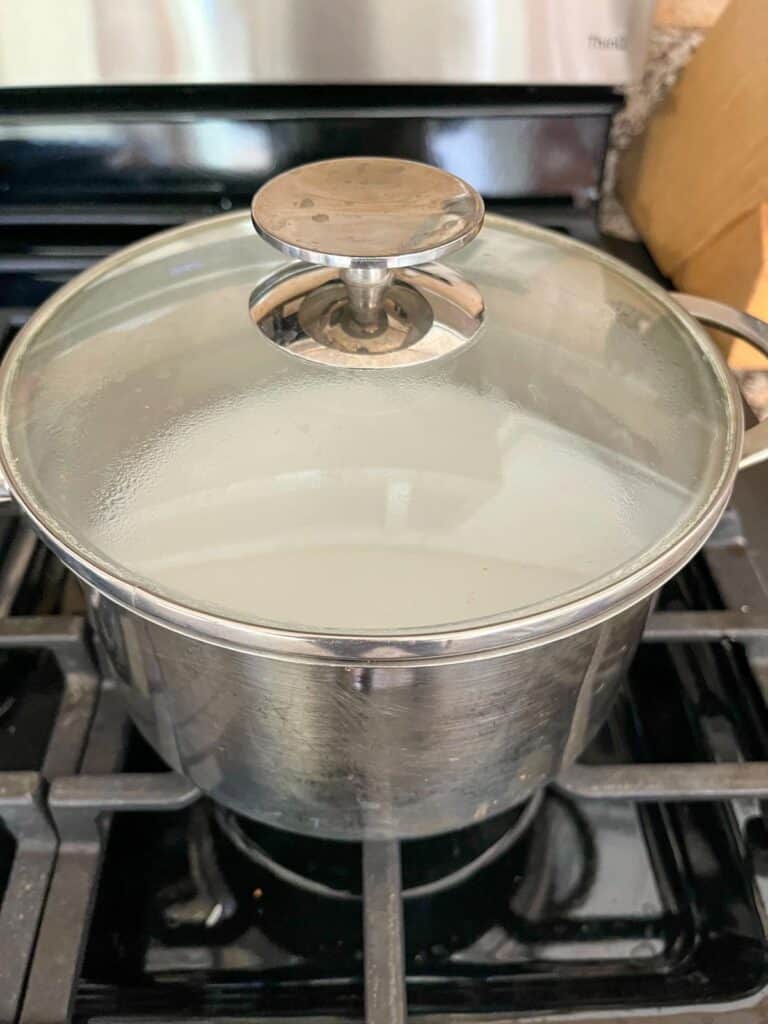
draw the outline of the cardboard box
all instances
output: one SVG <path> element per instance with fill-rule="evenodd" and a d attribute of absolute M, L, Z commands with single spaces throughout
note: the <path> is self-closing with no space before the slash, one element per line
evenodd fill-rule
<path fill-rule="evenodd" d="M 656 0 L 654 16 L 654 24 L 665 27 L 688 28 L 709 28 L 722 13 L 729 0 Z"/>
<path fill-rule="evenodd" d="M 768 0 L 732 0 L 649 122 L 645 134 L 625 153 L 618 174 L 618 192 L 630 216 L 660 268 L 680 290 L 722 300 L 768 320 L 768 20 Z M 744 342 L 729 345 L 729 362 L 747 368 L 767 367 L 768 362 Z"/>

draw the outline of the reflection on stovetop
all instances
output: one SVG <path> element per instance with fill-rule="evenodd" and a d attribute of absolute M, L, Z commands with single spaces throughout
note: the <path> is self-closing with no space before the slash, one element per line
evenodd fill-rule
<path fill-rule="evenodd" d="M 662 1005 L 734 998 L 768 981 L 763 920 L 753 892 L 756 851 L 744 850 L 729 806 L 720 804 L 660 805 L 576 800 L 553 789 L 535 806 L 516 809 L 487 824 L 443 837 L 402 844 L 409 1005 L 419 1010 L 550 1011 L 579 1007 Z M 113 826 L 79 989 L 78 1014 L 193 1010 L 197 1013 L 362 1012 L 362 967 L 359 846 L 304 838 L 236 818 L 205 801 L 179 813 L 119 815 Z M 618 708 L 587 754 L 593 762 L 636 760 L 674 761 L 763 756 L 768 732 L 765 709 L 741 651 L 726 642 L 706 645 L 642 645 Z M 662 608 L 718 607 L 719 598 L 701 558 L 664 588 Z M 517 841 L 468 878 L 435 894 L 419 893 L 465 867 L 512 832 Z M 154 755 L 136 738 L 129 755 L 130 770 L 158 769 Z M 757 818 L 752 825 L 759 846 L 764 827 Z"/>

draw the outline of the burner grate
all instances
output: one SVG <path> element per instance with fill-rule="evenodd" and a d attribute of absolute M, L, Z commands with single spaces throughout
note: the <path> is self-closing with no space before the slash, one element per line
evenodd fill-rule
<path fill-rule="evenodd" d="M 23 988 L 56 852 L 56 839 L 44 805 L 41 777 L 35 772 L 8 772 L 0 775 L 0 818 L 14 841 L 13 857 L 0 908 L 0 1020 L 15 1021 L 19 1009 Z"/>
<path fill-rule="evenodd" d="M 0 772 L 0 819 L 5 829 L 2 846 L 9 862 L 0 908 L 0 1021 L 16 1021 L 56 854 L 57 842 L 44 798 L 45 780 L 60 771 L 71 772 L 78 770 L 77 753 L 88 727 L 88 694 L 95 694 L 99 684 L 84 646 L 82 621 L 60 616 L 8 616 L 20 602 L 38 545 L 26 526 L 15 531 L 0 572 L 0 647 L 0 651 L 45 650 L 55 657 L 63 684 L 63 697 L 45 701 L 45 688 L 32 695 L 31 704 L 47 703 L 55 716 L 53 727 L 45 732 L 47 744 L 39 770 L 7 770 Z M 37 712 L 32 721 L 10 707 L 1 726 L 9 733 L 33 724 L 40 725 L 41 717 Z M 4 763 L 13 763 L 14 743 L 5 743 L 4 737 Z M 5 665 L 7 675 L 20 666 L 18 662 Z M 19 675 L 22 682 L 30 683 L 29 671 Z M 24 759 L 33 761 L 33 754 L 26 749 Z M 33 735 L 25 742 L 35 750 Z"/>

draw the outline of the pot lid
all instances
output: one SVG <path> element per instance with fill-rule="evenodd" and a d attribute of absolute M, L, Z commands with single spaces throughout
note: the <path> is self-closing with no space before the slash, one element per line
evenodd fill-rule
<path fill-rule="evenodd" d="M 658 288 L 617 261 L 557 234 L 498 217 L 483 218 L 482 202 L 470 186 L 441 171 L 402 161 L 345 159 L 288 172 L 267 184 L 254 199 L 252 219 L 240 212 L 166 232 L 125 250 L 73 281 L 34 316 L 7 356 L 0 403 L 0 455 L 12 491 L 76 569 L 102 589 L 137 607 L 184 607 L 214 627 L 226 621 L 266 630 L 371 637 L 493 629 L 522 622 L 527 634 L 576 621 L 660 583 L 711 527 L 732 478 L 740 435 L 732 386 L 706 335 Z"/>

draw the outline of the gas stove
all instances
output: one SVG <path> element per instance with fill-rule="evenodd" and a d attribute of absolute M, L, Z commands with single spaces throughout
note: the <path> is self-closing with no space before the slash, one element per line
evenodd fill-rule
<path fill-rule="evenodd" d="M 547 1020 L 728 1021 L 737 1024 L 768 1019 L 768 835 L 763 796 L 768 790 L 768 595 L 767 468 L 742 473 L 730 508 L 702 553 L 664 588 L 612 715 L 579 763 L 545 793 L 482 825 L 416 842 L 352 844 L 296 836 L 243 819 L 215 805 L 159 761 L 127 721 L 118 685 L 103 673 L 86 624 L 80 587 L 13 512 L 0 515 L 0 1021 L 40 1024 L 302 1019 L 306 1023 L 366 1017 L 373 1024 L 399 1022 L 407 1012 L 436 1024 Z M 554 77 L 532 87 L 523 80 L 344 85 L 264 82 L 220 85 L 202 74 L 184 86 L 141 79 L 136 87 L 67 77 L 56 89 L 18 88 L 0 73 L 5 108 L 0 119 L 0 345 L 3 349 L 46 295 L 94 260 L 154 230 L 241 206 L 263 180 L 286 167 L 315 158 L 360 153 L 406 156 L 439 164 L 474 181 L 493 210 L 533 221 L 609 250 L 649 274 L 656 273 L 643 247 L 603 238 L 596 229 L 595 207 L 609 120 L 618 103 L 611 76 L 576 85 Z"/>

